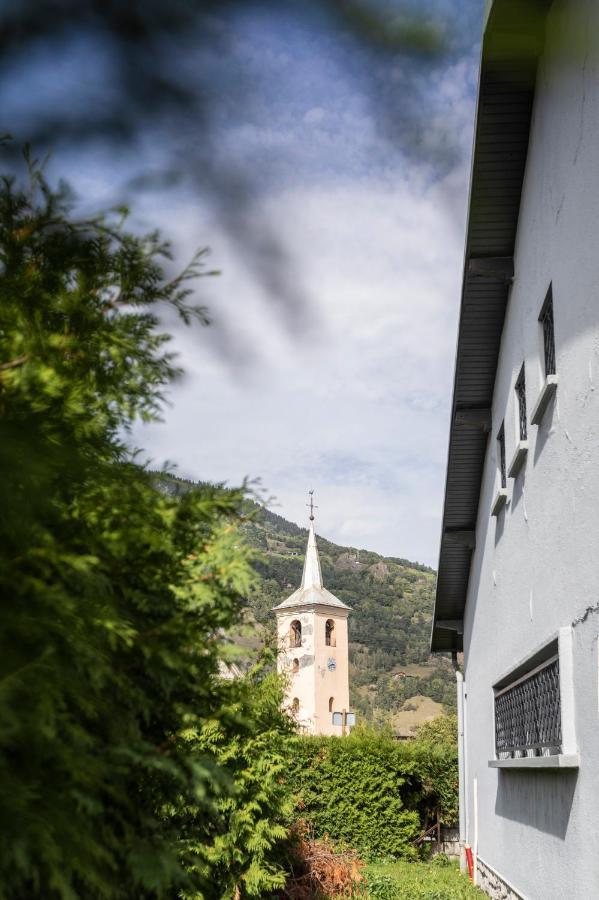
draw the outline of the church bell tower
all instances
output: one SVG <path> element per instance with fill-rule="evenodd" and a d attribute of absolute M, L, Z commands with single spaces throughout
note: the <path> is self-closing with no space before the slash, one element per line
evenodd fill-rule
<path fill-rule="evenodd" d="M 274 609 L 277 619 L 278 647 L 278 670 L 287 676 L 286 706 L 293 713 L 302 729 L 310 734 L 341 735 L 345 732 L 345 714 L 349 709 L 348 634 L 348 615 L 352 609 L 324 588 L 314 528 L 314 516 L 313 491 L 310 495 L 310 525 L 301 585 L 293 594 Z M 342 714 L 340 724 L 333 724 L 334 712 Z"/>

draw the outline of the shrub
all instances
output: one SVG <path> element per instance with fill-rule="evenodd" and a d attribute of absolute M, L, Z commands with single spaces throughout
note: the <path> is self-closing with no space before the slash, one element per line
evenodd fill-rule
<path fill-rule="evenodd" d="M 221 632 L 232 625 L 252 584 L 251 569 L 236 528 L 244 493 L 204 485 L 175 497 L 157 489 L 156 476 L 144 470 L 122 440 L 135 419 L 156 419 L 164 390 L 177 373 L 159 328 L 158 311 L 169 307 L 186 321 L 203 313 L 187 305 L 187 279 L 198 274 L 197 265 L 171 281 L 162 268 L 170 250 L 154 234 L 144 238 L 124 232 L 121 216 L 80 222 L 71 213 L 66 192 L 54 193 L 33 163 L 30 184 L 22 188 L 10 178 L 0 180 L 0 594 L 0 795 L 0 896 L 2 900 L 74 898 L 152 898 L 177 896 L 181 889 L 203 897 L 259 896 L 264 886 L 281 883 L 281 873 L 268 854 L 282 833 L 281 763 L 275 745 L 281 721 L 276 692 L 271 703 L 253 703 L 250 689 L 217 679 Z"/>
<path fill-rule="evenodd" d="M 420 831 L 419 815 L 416 810 L 417 782 L 412 761 L 404 757 L 398 744 L 388 735 L 365 729 L 355 731 L 345 739 L 301 737 L 294 739 L 290 761 L 290 787 L 294 791 L 299 811 L 313 826 L 317 836 L 328 835 L 341 846 L 354 847 L 367 859 L 417 855 L 411 843 Z"/>
<path fill-rule="evenodd" d="M 289 785 L 295 796 L 298 813 L 311 823 L 317 836 L 327 835 L 340 846 L 353 847 L 366 859 L 414 858 L 418 855 L 413 842 L 426 823 L 430 824 L 438 812 L 442 823 L 453 824 L 457 815 L 457 751 L 450 739 L 434 743 L 427 738 L 406 742 L 396 742 L 390 733 L 359 727 L 345 738 L 298 736 L 292 739 L 289 751 Z"/>

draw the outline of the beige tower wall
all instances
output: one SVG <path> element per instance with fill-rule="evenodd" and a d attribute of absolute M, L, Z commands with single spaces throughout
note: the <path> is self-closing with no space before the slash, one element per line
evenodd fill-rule
<path fill-rule="evenodd" d="M 333 711 L 349 710 L 348 632 L 347 623 L 348 611 L 318 605 L 308 609 L 286 610 L 277 614 L 278 650 L 278 670 L 287 676 L 287 707 L 291 709 L 294 697 L 299 700 L 298 724 L 311 734 L 342 735 L 342 727 L 332 725 L 332 714 L 329 710 L 329 700 L 333 697 Z M 302 646 L 298 648 L 291 647 L 289 638 L 291 623 L 296 619 L 300 621 L 302 628 Z M 331 618 L 334 623 L 334 646 L 326 645 L 326 621 Z M 300 669 L 294 673 L 293 662 L 297 658 Z M 332 659 L 335 663 L 335 669 L 331 670 L 328 665 Z"/>
<path fill-rule="evenodd" d="M 347 611 L 336 609 L 317 608 L 314 615 L 315 625 L 315 659 L 316 681 L 315 704 L 315 734 L 342 735 L 342 726 L 332 725 L 332 714 L 329 710 L 329 699 L 333 698 L 333 712 L 349 711 L 348 630 Z M 326 646 L 326 621 L 331 618 L 334 623 L 334 646 Z M 331 671 L 328 664 L 331 659 L 337 667 Z"/>
<path fill-rule="evenodd" d="M 293 698 L 299 699 L 298 724 L 310 733 L 315 733 L 315 676 L 314 615 L 312 611 L 296 609 L 277 614 L 278 653 L 277 666 L 279 672 L 287 677 L 286 706 L 291 710 Z M 290 647 L 289 635 L 291 624 L 296 619 L 300 621 L 302 628 L 302 646 L 298 648 Z M 299 661 L 299 672 L 293 674 L 293 659 Z"/>

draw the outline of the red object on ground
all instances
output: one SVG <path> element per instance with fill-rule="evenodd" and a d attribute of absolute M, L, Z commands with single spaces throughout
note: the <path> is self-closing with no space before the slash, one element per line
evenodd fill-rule
<path fill-rule="evenodd" d="M 473 856 L 471 848 L 468 846 L 466 846 L 465 849 L 466 858 L 468 869 L 469 876 L 472 881 L 473 879 L 474 871 Z"/>

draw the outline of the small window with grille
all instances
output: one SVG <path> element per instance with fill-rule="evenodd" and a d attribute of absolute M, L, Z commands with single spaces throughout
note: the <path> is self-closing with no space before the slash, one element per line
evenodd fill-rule
<path fill-rule="evenodd" d="M 539 322 L 542 330 L 544 357 L 545 377 L 556 374 L 555 340 L 554 333 L 553 303 L 552 286 L 550 285 L 547 295 L 543 304 L 539 318 Z"/>
<path fill-rule="evenodd" d="M 527 419 L 526 396 L 525 368 L 523 363 L 515 385 L 515 390 L 517 402 L 518 420 L 518 430 L 519 440 L 523 441 L 527 440 Z"/>
<path fill-rule="evenodd" d="M 559 755 L 562 751 L 562 741 L 559 658 L 556 645 L 551 655 L 510 682 L 495 689 L 495 746 L 497 760 Z"/>
<path fill-rule="evenodd" d="M 503 422 L 497 435 L 498 455 L 498 468 L 500 479 L 500 488 L 505 489 L 507 485 L 506 457 L 505 442 L 505 434 L 504 425 Z"/>

